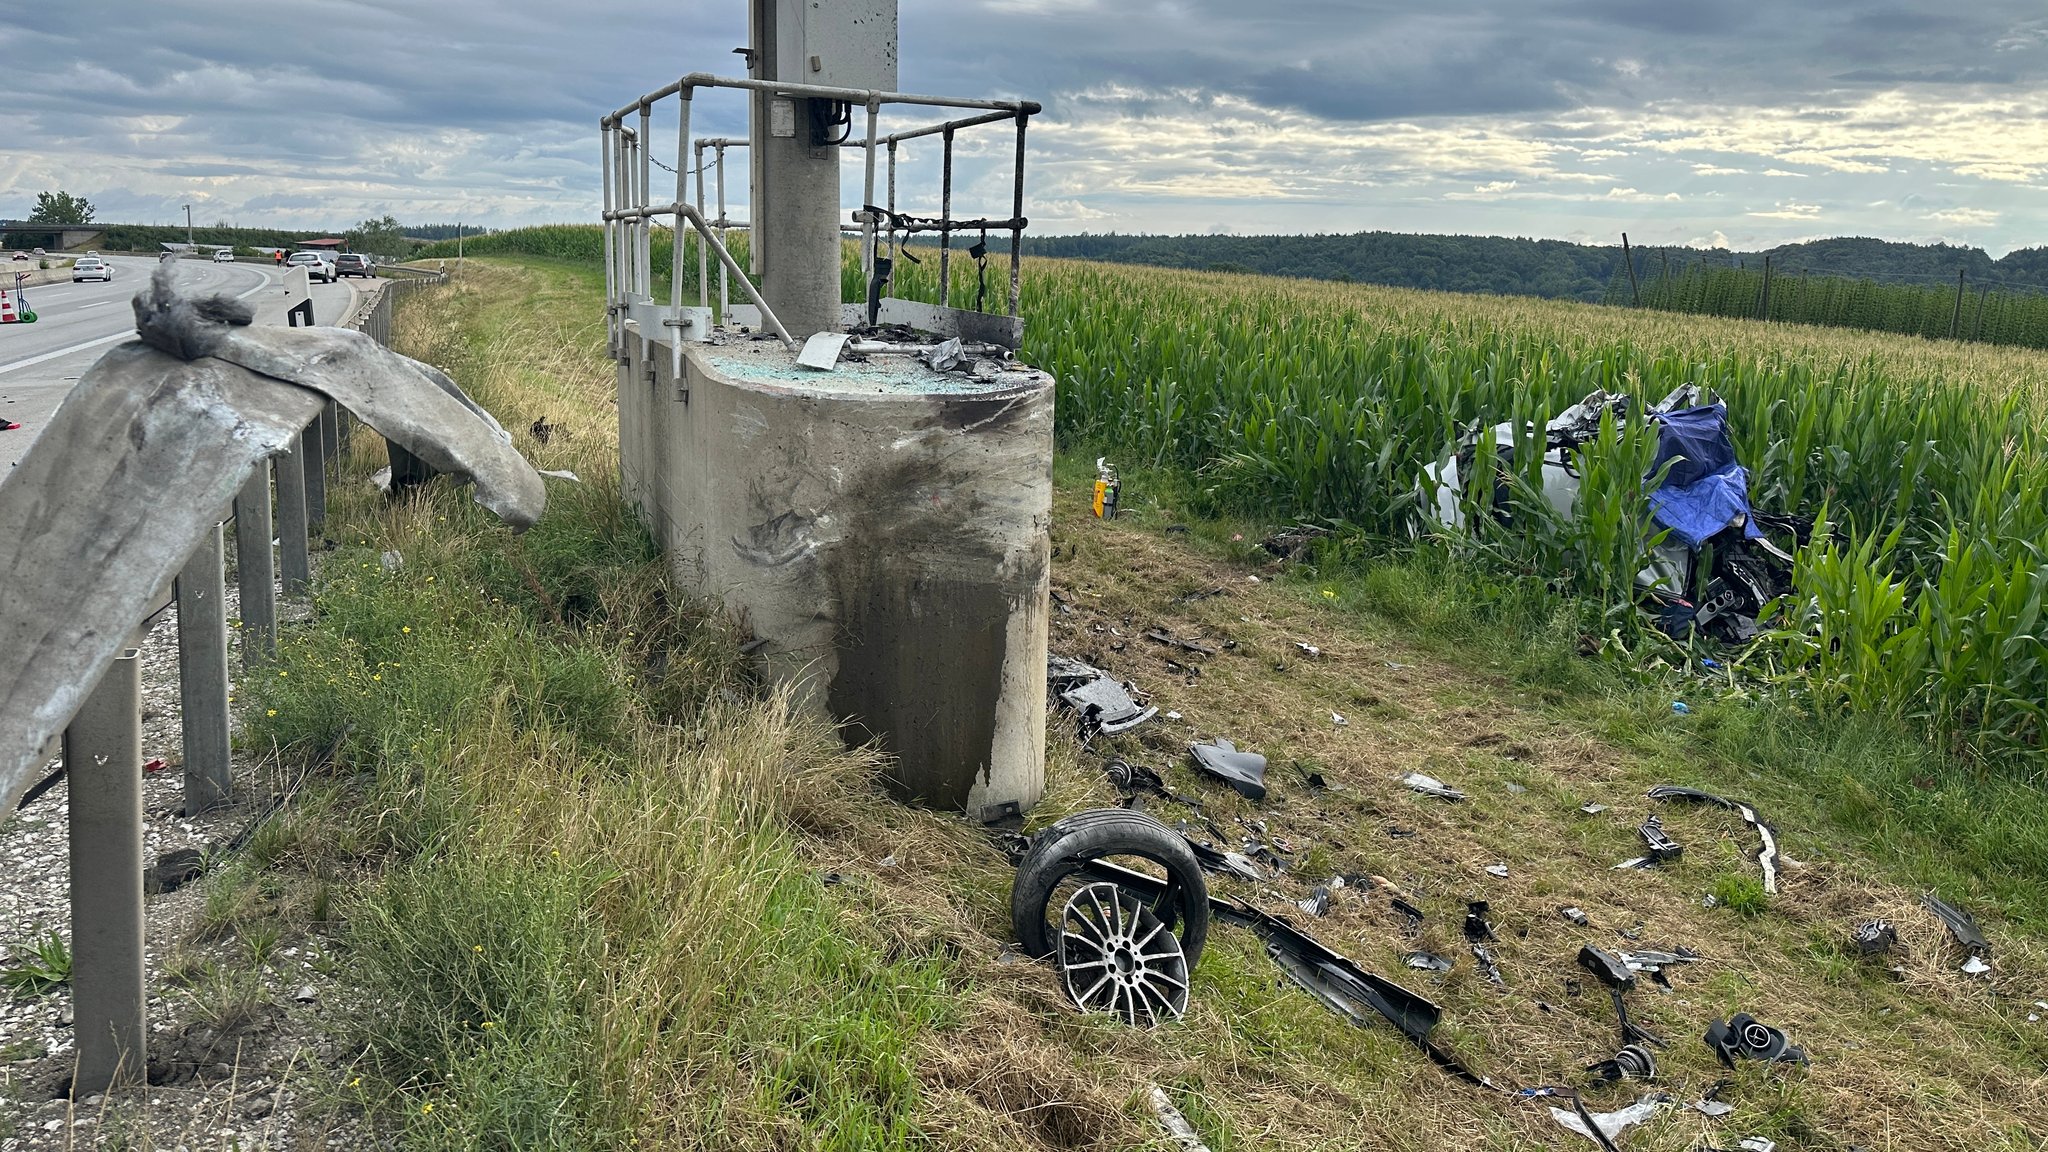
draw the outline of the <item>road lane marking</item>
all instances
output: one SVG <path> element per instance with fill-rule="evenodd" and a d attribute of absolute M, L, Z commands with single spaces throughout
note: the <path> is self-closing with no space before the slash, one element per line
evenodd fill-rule
<path fill-rule="evenodd" d="M 22 360 L 0 365 L 0 374 L 4 374 L 77 352 L 133 337 L 135 333 L 131 330 L 124 330 L 114 334 L 49 352 Z"/>
<path fill-rule="evenodd" d="M 85 304 L 80 307 L 80 310 L 87 308 L 102 306 L 118 302 L 115 300 L 102 300 Z"/>

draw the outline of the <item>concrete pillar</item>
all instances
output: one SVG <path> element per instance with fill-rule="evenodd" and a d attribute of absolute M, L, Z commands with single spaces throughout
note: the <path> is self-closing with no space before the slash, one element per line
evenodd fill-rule
<path fill-rule="evenodd" d="M 322 419 L 318 417 L 301 432 L 300 458 L 304 473 L 304 494 L 306 521 L 309 529 L 316 530 L 324 524 L 325 510 L 325 437 L 321 427 Z"/>
<path fill-rule="evenodd" d="M 276 574 L 272 548 L 273 528 L 269 467 L 267 462 L 254 469 L 234 503 L 237 579 L 242 630 L 242 655 L 245 669 L 260 664 L 275 656 L 276 610 Z"/>
<path fill-rule="evenodd" d="M 179 668 L 181 697 L 185 811 L 189 816 L 208 811 L 227 801 L 231 783 L 231 750 L 228 665 L 225 604 L 223 530 L 218 523 L 206 532 L 177 578 Z"/>
<path fill-rule="evenodd" d="M 73 1007 L 77 1057 L 74 1096 L 81 1099 L 119 1084 L 140 1083 L 145 1076 L 146 1000 L 144 981 L 143 851 L 138 649 L 124 650 L 65 730 L 64 757 L 68 777 L 70 890 L 73 928 Z"/>
<path fill-rule="evenodd" d="M 762 281 L 762 294 L 789 331 L 799 341 L 816 332 L 836 330 L 840 327 L 841 245 L 839 212 L 840 148 L 812 143 L 811 102 L 752 92 L 751 155 L 754 177 L 750 217 Z M 775 76 L 777 0 L 752 0 L 755 78 L 804 82 L 805 78 Z"/>
<path fill-rule="evenodd" d="M 308 512 L 306 501 L 306 468 L 303 462 L 303 448 L 295 448 L 273 458 L 276 482 L 276 526 L 284 596 L 303 596 L 310 585 L 310 564 Z"/>
<path fill-rule="evenodd" d="M 1032 807 L 1043 792 L 1051 498 L 1052 379 L 1029 369 L 975 379 L 882 360 L 825 374 L 796 368 L 779 344 L 686 345 L 691 401 L 674 404 L 666 348 L 651 357 L 658 384 L 644 400 L 631 388 L 621 393 L 622 463 L 642 514 L 665 548 L 679 581 L 744 616 L 764 645 L 758 656 L 771 679 L 796 686 L 801 704 L 833 719 L 854 743 L 875 737 L 892 758 L 887 777 L 898 795 L 985 819 Z"/>

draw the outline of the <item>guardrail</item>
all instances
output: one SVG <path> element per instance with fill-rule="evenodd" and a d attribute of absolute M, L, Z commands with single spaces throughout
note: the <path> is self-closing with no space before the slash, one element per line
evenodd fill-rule
<path fill-rule="evenodd" d="M 142 792 L 139 653 L 141 640 L 172 605 L 176 616 L 185 810 L 188 816 L 216 808 L 233 799 L 226 534 L 232 527 L 244 669 L 259 667 L 276 657 L 279 597 L 303 597 L 311 586 L 311 539 L 326 519 L 328 480 L 349 439 L 354 419 L 330 399 L 300 429 L 293 447 L 256 468 L 162 593 L 150 598 L 109 671 L 83 697 L 57 742 L 63 765 L 23 792 L 18 811 L 68 775 L 73 1014 L 77 1045 L 73 1092 L 80 1097 L 143 1079 L 147 1036 L 144 955 Z M 340 324 L 389 346 L 393 299 L 406 290 L 446 278 L 431 276 L 401 281 L 381 280 Z M 394 477 L 403 468 L 415 482 L 432 474 L 426 464 L 391 442 Z"/>

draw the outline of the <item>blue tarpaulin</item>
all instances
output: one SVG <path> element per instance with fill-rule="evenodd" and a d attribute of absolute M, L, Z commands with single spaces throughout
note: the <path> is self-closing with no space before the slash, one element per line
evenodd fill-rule
<path fill-rule="evenodd" d="M 1697 548 L 1740 517 L 1746 538 L 1761 536 L 1751 514 L 1747 493 L 1747 471 L 1737 464 L 1726 424 L 1727 408 L 1722 402 L 1659 414 L 1659 443 L 1650 475 L 1672 462 L 1661 486 L 1648 495 L 1656 520 L 1689 546 Z"/>

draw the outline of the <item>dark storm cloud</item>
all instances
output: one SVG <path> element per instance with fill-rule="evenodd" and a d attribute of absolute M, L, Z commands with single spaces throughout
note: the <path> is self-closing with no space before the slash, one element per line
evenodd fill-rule
<path fill-rule="evenodd" d="M 1914 105 L 1866 109 L 1857 102 L 1898 90 L 1942 90 L 1984 101 L 2048 91 L 2048 21 L 2037 0 L 1895 0 L 1430 0 L 1140 0 L 901 0 L 905 89 L 1038 98 L 1049 113 L 1034 146 L 1054 220 L 1087 221 L 1108 212 L 1089 196 L 1158 205 L 1162 221 L 1214 189 L 1272 186 L 1318 204 L 1347 204 L 1384 185 L 1411 207 L 1451 190 L 1545 206 L 1590 197 L 1602 212 L 1725 191 L 1738 217 L 1810 219 L 1809 205 L 1759 186 L 1698 192 L 1698 182 L 1806 172 L 1906 172 L 1867 141 L 1914 125 Z M 414 220 L 469 210 L 501 223 L 589 216 L 594 205 L 597 116 L 689 70 L 743 71 L 729 50 L 745 40 L 744 0 L 627 0 L 599 7 L 538 0 L 187 0 L 75 0 L 0 13 L 0 52 L 9 73 L 9 132 L 0 152 L 0 216 L 50 185 L 97 191 L 107 213 L 154 211 L 198 197 L 213 212 L 294 212 L 327 220 L 387 209 Z M 1776 109 L 1784 126 L 1766 139 L 1738 116 L 1699 148 L 1669 139 L 1636 143 L 1665 152 L 1629 159 L 1629 133 L 1653 108 L 1665 123 L 1684 123 L 1686 107 Z M 1454 121 L 1467 126 L 1436 174 L 1463 184 L 1430 192 L 1404 164 L 1438 145 L 1381 130 Z M 708 95 L 696 104 L 703 133 L 743 134 L 742 103 Z M 1968 162 L 2009 182 L 2030 178 L 2041 157 L 1984 158 Z M 1512 124 L 1513 139 L 1473 144 L 1476 122 Z M 1853 120 L 1862 142 L 1840 147 L 1821 135 Z M 1255 144 L 1265 171 L 1253 176 L 1230 167 Z M 1900 202 L 1891 189 L 1839 199 Z M 1681 180 L 1657 166 L 1709 174 Z"/>

